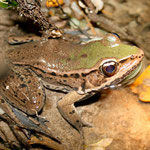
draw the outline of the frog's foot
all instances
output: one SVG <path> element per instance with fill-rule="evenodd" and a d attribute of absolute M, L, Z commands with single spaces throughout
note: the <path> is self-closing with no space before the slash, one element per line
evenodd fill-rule
<path fill-rule="evenodd" d="M 38 112 L 34 109 L 30 109 L 33 111 L 35 111 L 35 119 L 44 125 L 45 122 L 50 122 L 47 120 L 46 119 L 43 115 L 43 117 L 41 116 L 39 116 Z"/>
<path fill-rule="evenodd" d="M 21 124 L 22 128 L 24 128 L 28 130 L 26 131 L 31 130 L 36 132 L 34 133 L 40 133 L 55 140 L 56 142 L 60 143 L 60 141 L 59 137 L 55 136 L 53 132 L 52 132 L 50 128 L 48 128 L 45 124 L 44 125 L 42 121 L 42 124 L 40 120 L 39 122 L 39 120 L 32 117 L 30 117 L 23 112 L 22 112 L 16 108 L 13 107 L 11 108 L 15 116 L 15 118 L 17 118 L 22 125 Z"/>
<path fill-rule="evenodd" d="M 43 117 L 38 115 L 38 117 L 36 114 L 36 120 L 42 124 L 45 125 L 46 122 L 50 122 L 43 116 Z"/>
<path fill-rule="evenodd" d="M 65 96 L 60 100 L 58 102 L 58 106 L 57 106 L 62 116 L 72 125 L 82 134 L 83 134 L 82 127 L 85 126 L 92 126 L 90 125 L 89 124 L 82 121 L 78 113 L 77 112 L 76 107 L 75 109 L 74 103 L 83 99 L 87 96 L 87 94 L 85 95 L 81 95 L 76 92 L 76 91 L 72 91 L 74 92 L 71 92 Z"/>

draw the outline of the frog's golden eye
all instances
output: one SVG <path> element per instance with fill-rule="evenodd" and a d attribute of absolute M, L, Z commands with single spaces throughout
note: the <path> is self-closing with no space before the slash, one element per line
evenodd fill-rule
<path fill-rule="evenodd" d="M 108 76 L 109 77 L 113 76 L 116 72 L 118 67 L 118 66 L 117 62 L 113 61 L 107 61 L 109 62 L 104 62 L 104 64 L 103 64 L 101 69 L 104 75 Z"/>

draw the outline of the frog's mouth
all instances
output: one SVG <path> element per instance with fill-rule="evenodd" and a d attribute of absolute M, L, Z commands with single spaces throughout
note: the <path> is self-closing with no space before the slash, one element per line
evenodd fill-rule
<path fill-rule="evenodd" d="M 112 89 L 113 88 L 114 89 L 124 86 L 126 86 L 133 83 L 135 79 L 136 75 L 137 77 L 138 75 L 141 70 L 142 66 L 142 62 L 140 62 L 135 69 L 129 71 L 131 72 L 120 82 L 115 84 L 112 84 L 108 87 Z"/>
<path fill-rule="evenodd" d="M 135 79 L 135 78 L 139 73 L 141 70 L 142 66 L 142 62 L 140 62 L 138 66 L 137 66 L 135 70 L 131 71 L 131 73 L 130 74 L 126 76 L 126 78 L 122 81 L 121 82 L 118 86 L 125 86 L 133 83 Z"/>

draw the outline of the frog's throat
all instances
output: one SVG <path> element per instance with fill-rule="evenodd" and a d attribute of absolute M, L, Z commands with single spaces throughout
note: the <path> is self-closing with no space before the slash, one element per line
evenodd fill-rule
<path fill-rule="evenodd" d="M 113 76 L 109 78 L 108 79 L 106 82 L 99 86 L 94 88 L 86 89 L 84 90 L 86 91 L 82 91 L 80 88 L 77 92 L 80 94 L 83 94 L 93 92 L 102 91 L 100 90 L 111 88 L 113 86 L 117 85 L 123 81 L 127 77 L 136 69 L 138 68 L 144 56 L 144 54 L 142 50 L 140 50 L 138 54 L 133 54 L 135 55 L 130 56 L 127 58 L 125 59 L 129 59 L 127 60 L 131 59 L 130 64 L 129 62 L 128 66 L 124 66 L 124 65 L 120 68 L 118 73 L 117 73 Z"/>

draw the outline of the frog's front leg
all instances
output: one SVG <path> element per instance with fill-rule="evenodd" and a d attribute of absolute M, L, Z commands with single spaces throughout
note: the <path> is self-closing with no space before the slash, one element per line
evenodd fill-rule
<path fill-rule="evenodd" d="M 87 98 L 89 95 L 90 94 L 85 94 L 81 95 L 76 92 L 77 91 L 73 91 L 65 95 L 62 99 L 58 101 L 58 105 L 57 106 L 62 116 L 72 125 L 81 133 L 82 133 L 82 127 L 86 124 L 84 123 L 83 123 L 74 105 L 75 102 L 80 101 Z"/>

